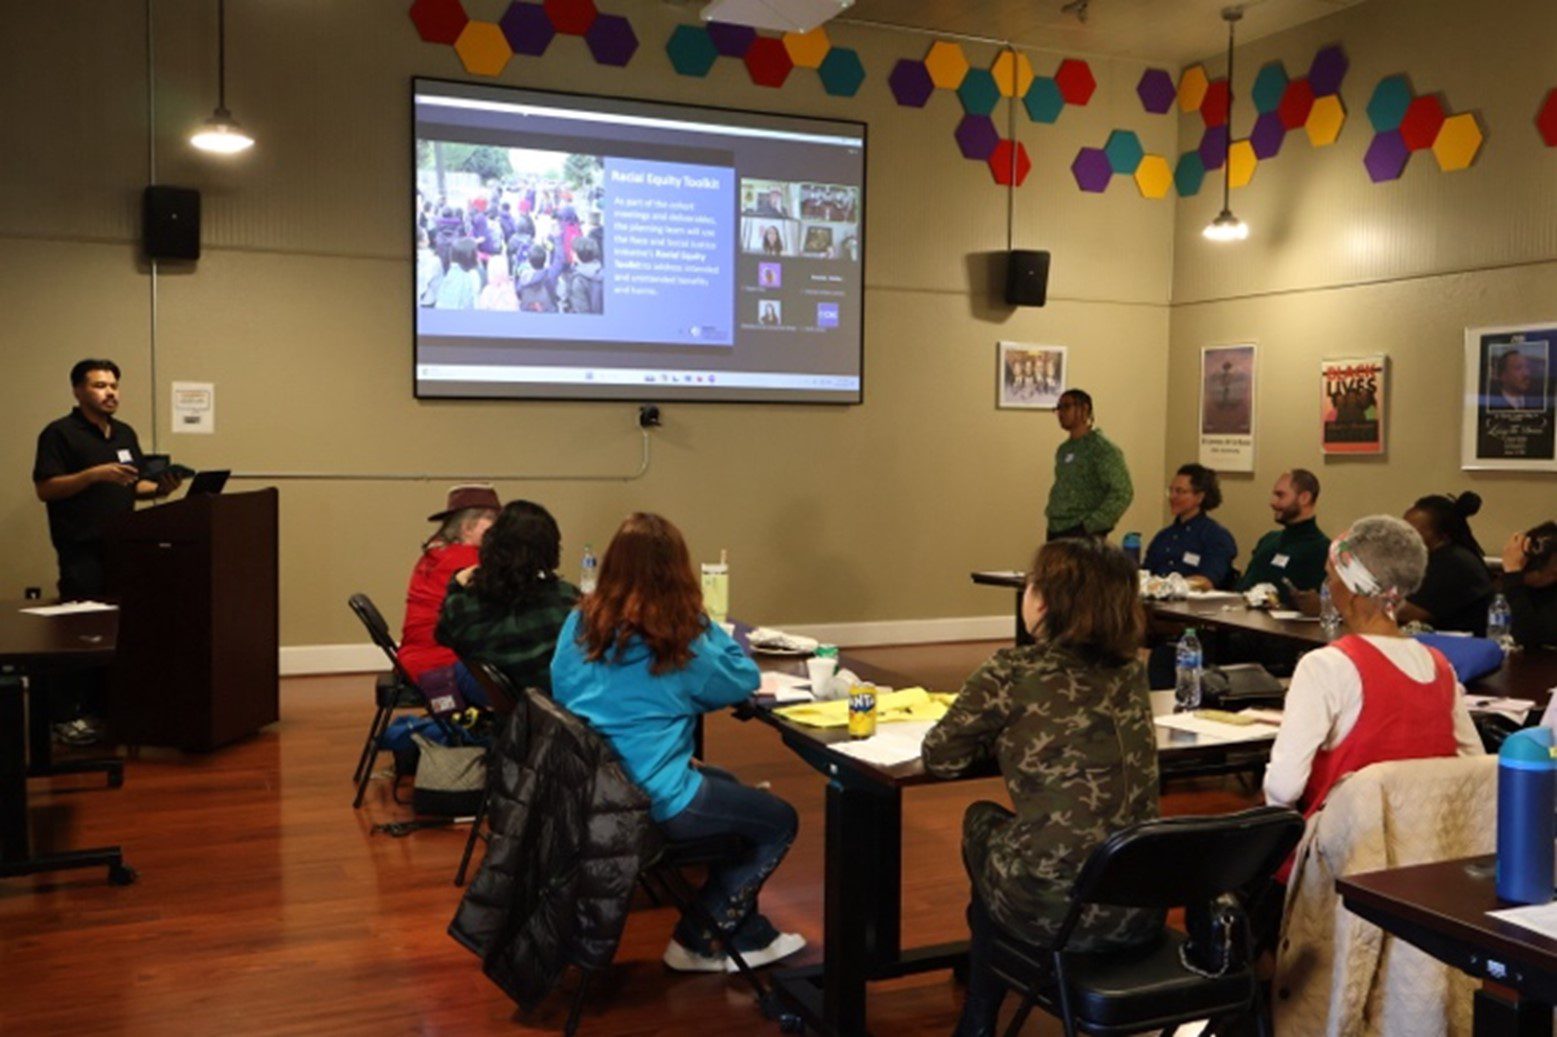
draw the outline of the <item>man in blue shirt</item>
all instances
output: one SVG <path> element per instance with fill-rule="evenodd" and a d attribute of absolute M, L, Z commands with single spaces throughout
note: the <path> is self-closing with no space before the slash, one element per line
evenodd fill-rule
<path fill-rule="evenodd" d="M 1168 490 L 1169 507 L 1174 522 L 1153 536 L 1142 566 L 1155 575 L 1182 574 L 1194 588 L 1204 590 L 1222 587 L 1228 583 L 1237 549 L 1231 532 L 1206 514 L 1220 505 L 1222 498 L 1216 472 L 1200 464 L 1188 463 L 1179 468 Z"/>

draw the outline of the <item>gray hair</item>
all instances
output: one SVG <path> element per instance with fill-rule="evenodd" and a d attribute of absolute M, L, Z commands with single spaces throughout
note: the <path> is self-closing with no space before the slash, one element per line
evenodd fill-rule
<path fill-rule="evenodd" d="M 459 510 L 447 516 L 437 531 L 424 543 L 424 547 L 439 543 L 449 545 L 462 543 L 465 528 L 485 513 L 490 513 L 492 509 L 473 507 Z"/>
<path fill-rule="evenodd" d="M 1416 591 L 1422 583 L 1427 568 L 1428 551 L 1421 537 L 1413 527 L 1401 519 L 1390 515 L 1373 515 L 1356 520 L 1341 538 L 1360 562 L 1364 565 L 1387 594 L 1392 590 L 1404 597 Z"/>

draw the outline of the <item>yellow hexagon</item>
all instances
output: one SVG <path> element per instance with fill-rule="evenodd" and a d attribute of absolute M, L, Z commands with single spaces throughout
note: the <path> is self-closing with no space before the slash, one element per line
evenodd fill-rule
<path fill-rule="evenodd" d="M 783 43 L 794 65 L 802 68 L 817 69 L 832 46 L 824 27 L 820 26 L 804 33 L 786 33 L 783 37 Z"/>
<path fill-rule="evenodd" d="M 1462 113 L 1450 117 L 1444 121 L 1433 147 L 1434 155 L 1442 171 L 1464 170 L 1474 162 L 1483 141 L 1483 134 L 1473 113 Z"/>
<path fill-rule="evenodd" d="M 1140 193 L 1147 198 L 1158 199 L 1166 197 L 1173 182 L 1172 168 L 1164 157 L 1155 155 L 1145 155 L 1134 175 Z"/>
<path fill-rule="evenodd" d="M 1203 66 L 1195 65 L 1185 70 L 1181 75 L 1178 91 L 1178 101 L 1181 112 L 1198 111 L 1202 104 L 1209 85 L 1209 81 Z"/>
<path fill-rule="evenodd" d="M 925 58 L 924 63 L 933 83 L 937 88 L 955 90 L 960 87 L 969 68 L 969 64 L 960 44 L 944 41 L 937 41 L 931 47 Z"/>
<path fill-rule="evenodd" d="M 1305 130 L 1312 146 L 1321 147 L 1335 143 L 1346 118 L 1346 113 L 1339 95 L 1328 95 L 1315 99 L 1305 125 Z"/>
<path fill-rule="evenodd" d="M 1007 97 L 1024 97 L 1034 78 L 1034 71 L 1027 56 L 1023 53 L 1004 50 L 999 54 L 990 69 L 1001 95 Z"/>
<path fill-rule="evenodd" d="M 501 74 L 512 56 L 512 49 L 501 29 L 496 23 L 472 20 L 468 22 L 455 43 L 455 49 L 466 70 L 469 74 L 496 77 Z"/>
<path fill-rule="evenodd" d="M 1258 160 L 1251 143 L 1247 140 L 1234 141 L 1229 150 L 1227 160 L 1229 167 L 1229 182 L 1231 187 L 1236 188 L 1247 186 L 1251 181 L 1257 166 Z"/>

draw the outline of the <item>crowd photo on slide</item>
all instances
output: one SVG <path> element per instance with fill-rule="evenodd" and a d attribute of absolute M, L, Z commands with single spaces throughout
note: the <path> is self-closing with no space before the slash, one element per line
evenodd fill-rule
<path fill-rule="evenodd" d="M 417 141 L 416 256 L 417 306 L 434 309 L 591 315 L 604 314 L 607 278 L 603 205 L 604 160 L 599 156 L 443 141 Z"/>

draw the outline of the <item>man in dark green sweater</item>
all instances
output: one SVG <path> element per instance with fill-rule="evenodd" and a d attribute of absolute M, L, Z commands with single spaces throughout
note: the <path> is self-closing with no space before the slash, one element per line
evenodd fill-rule
<path fill-rule="evenodd" d="M 1298 602 L 1303 606 L 1311 604 L 1317 609 L 1317 591 L 1325 577 L 1325 567 L 1330 539 L 1318 528 L 1315 513 L 1320 487 L 1318 479 L 1310 470 L 1295 468 L 1279 476 L 1269 502 L 1275 519 L 1282 529 L 1265 534 L 1256 545 L 1237 588 L 1242 591 L 1261 583 L 1271 583 L 1284 590 L 1287 581 L 1302 592 L 1316 592 L 1313 602 Z"/>
<path fill-rule="evenodd" d="M 1069 436 L 1056 450 L 1054 480 L 1045 512 L 1048 539 L 1082 536 L 1105 536 L 1116 525 L 1134 496 L 1131 481 L 1121 450 L 1093 426 L 1093 406 L 1091 396 L 1080 389 L 1071 389 L 1060 395 L 1056 413 L 1061 427 Z"/>

